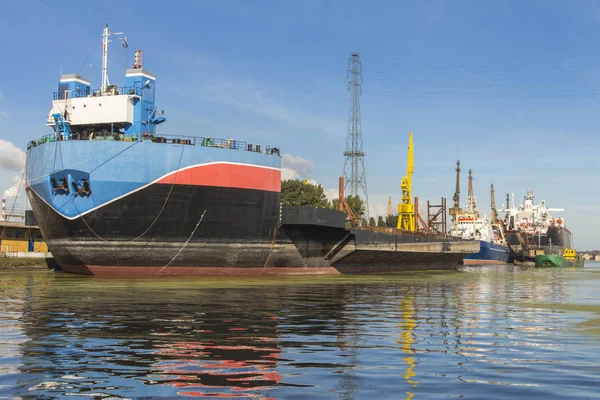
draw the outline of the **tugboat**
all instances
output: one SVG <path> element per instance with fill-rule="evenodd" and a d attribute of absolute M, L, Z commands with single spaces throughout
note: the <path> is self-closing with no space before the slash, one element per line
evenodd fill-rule
<path fill-rule="evenodd" d="M 535 260 L 535 267 L 584 267 L 584 260 L 582 256 L 577 254 L 575 249 L 569 249 L 565 248 L 562 255 L 558 254 L 540 254 L 536 255 Z"/>
<path fill-rule="evenodd" d="M 493 184 L 491 187 L 491 207 L 492 215 L 491 222 L 485 215 L 481 216 L 476 206 L 476 199 L 473 194 L 472 171 L 469 169 L 468 196 L 464 210 L 458 206 L 460 199 L 459 195 L 460 191 L 460 163 L 458 160 L 457 165 L 457 181 L 456 191 L 454 197 L 454 207 L 450 210 L 450 214 L 453 218 L 454 227 L 449 233 L 453 236 L 466 240 L 477 240 L 480 244 L 480 252 L 468 255 L 463 260 L 463 265 L 503 264 L 507 262 L 509 257 L 509 249 L 506 243 L 503 227 L 498 218 L 495 206 L 494 191 Z"/>

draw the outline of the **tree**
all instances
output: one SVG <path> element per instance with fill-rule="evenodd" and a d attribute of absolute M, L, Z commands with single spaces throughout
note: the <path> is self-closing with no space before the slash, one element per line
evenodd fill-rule
<path fill-rule="evenodd" d="M 350 196 L 346 196 L 346 201 L 356 216 L 357 218 L 361 219 L 365 214 L 366 210 L 364 201 L 357 195 L 348 195 Z"/>
<path fill-rule="evenodd" d="M 361 220 L 365 213 L 365 205 L 363 200 L 358 196 L 350 195 L 345 198 L 348 205 L 358 219 Z M 339 205 L 339 199 L 334 199 L 332 202 L 332 208 L 337 210 Z"/>
<path fill-rule="evenodd" d="M 364 218 L 362 218 L 361 221 L 361 227 L 367 227 L 368 225 L 368 221 Z"/>
<path fill-rule="evenodd" d="M 380 227 L 385 227 L 386 225 L 386 224 L 383 217 L 381 216 L 379 216 L 377 222 L 377 226 Z"/>
<path fill-rule="evenodd" d="M 387 217 L 386 215 L 385 224 L 386 226 L 391 228 L 395 228 L 397 227 L 398 219 L 398 215 L 388 215 Z"/>
<path fill-rule="evenodd" d="M 311 206 L 319 208 L 330 208 L 331 206 L 327 199 L 322 185 L 314 185 L 309 183 L 305 183 L 299 180 L 293 180 L 283 180 L 281 187 L 281 202 L 283 206 Z"/>
<path fill-rule="evenodd" d="M 374 227 L 376 226 L 376 222 L 374 217 L 370 217 L 369 222 L 369 227 Z"/>

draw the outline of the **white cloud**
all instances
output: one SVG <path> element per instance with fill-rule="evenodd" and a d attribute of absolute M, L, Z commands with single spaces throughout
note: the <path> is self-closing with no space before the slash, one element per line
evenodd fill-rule
<path fill-rule="evenodd" d="M 0 140 L 0 169 L 6 169 L 11 171 L 18 172 L 22 171 L 25 167 L 25 160 L 26 156 L 24 151 L 23 151 L 17 147 L 11 142 L 1 139 Z"/>
<path fill-rule="evenodd" d="M 9 188 L 5 190 L 3 198 L 7 198 L 16 197 L 22 194 L 25 185 L 21 181 L 25 167 L 25 152 L 24 152 L 12 143 L 8 141 L 0 139 L 0 171 L 5 176 L 9 175 L 4 171 L 17 172 L 19 173 L 13 177 Z"/>
<path fill-rule="evenodd" d="M 337 188 L 327 188 L 326 187 L 325 192 L 327 199 L 331 201 L 331 200 L 338 199 L 339 197 L 339 189 Z"/>
<path fill-rule="evenodd" d="M 378 216 L 382 216 L 384 217 L 384 219 L 387 214 L 387 204 L 374 203 L 370 203 L 369 206 L 369 217 L 373 217 L 377 220 Z"/>
<path fill-rule="evenodd" d="M 319 185 L 320 183 L 310 177 L 314 168 L 314 163 L 300 156 L 294 156 L 290 154 L 284 154 L 282 157 L 282 173 L 281 178 L 282 180 L 293 179 L 301 179 L 299 180 L 307 179 L 308 183 L 315 185 Z M 338 198 L 339 194 L 338 188 L 323 188 L 327 199 L 331 201 L 332 200 Z"/>
<path fill-rule="evenodd" d="M 23 177 L 23 176 L 22 172 L 20 175 L 15 175 L 12 179 L 12 186 L 4 191 L 4 195 L 3 198 L 6 199 L 10 198 L 17 197 L 23 194 L 24 188 L 25 186 L 22 181 Z"/>
<path fill-rule="evenodd" d="M 282 179 L 309 179 L 312 173 L 315 164 L 311 161 L 299 156 L 294 156 L 290 154 L 284 154 L 282 157 Z"/>

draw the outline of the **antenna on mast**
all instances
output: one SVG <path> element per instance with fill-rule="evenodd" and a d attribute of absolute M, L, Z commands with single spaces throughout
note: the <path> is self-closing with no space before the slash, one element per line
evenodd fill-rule
<path fill-rule="evenodd" d="M 110 43 L 109 36 L 114 35 L 123 35 L 123 32 L 110 32 L 108 25 L 107 23 L 102 33 L 103 39 L 103 46 L 102 69 L 102 78 L 101 93 L 105 93 L 107 88 L 110 84 L 107 73 L 108 61 L 108 43 Z M 123 42 L 125 48 L 127 46 L 126 37 Z"/>

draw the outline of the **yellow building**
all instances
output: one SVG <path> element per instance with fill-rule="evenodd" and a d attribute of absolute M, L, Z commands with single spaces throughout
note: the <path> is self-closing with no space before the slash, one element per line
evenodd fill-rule
<path fill-rule="evenodd" d="M 48 248 L 42 237 L 40 230 L 38 226 L 29 226 L 22 222 L 18 222 L 0 221 L 0 254 L 4 256 L 18 256 L 18 253 L 40 252 L 44 253 L 48 253 Z"/>

